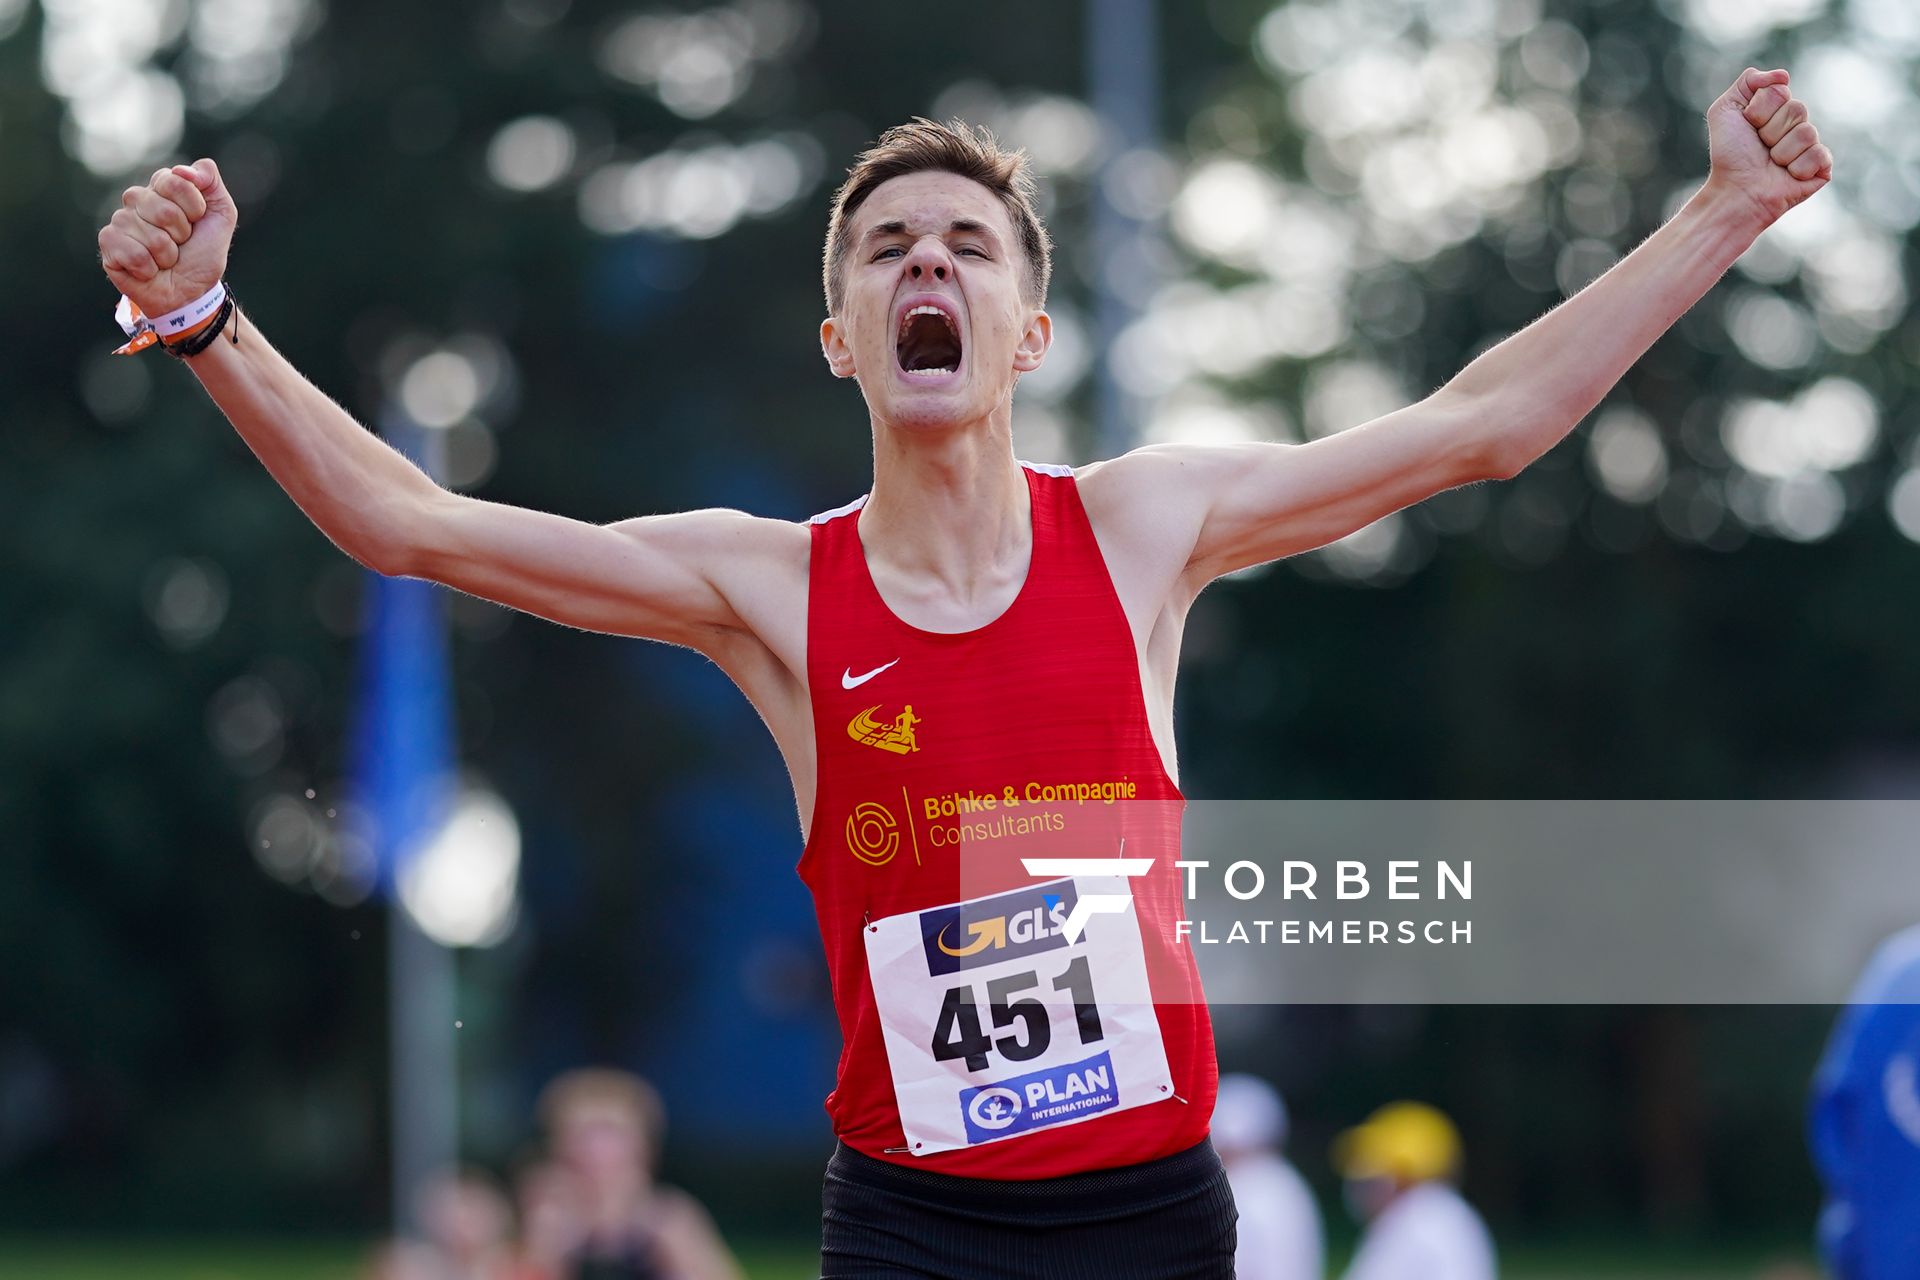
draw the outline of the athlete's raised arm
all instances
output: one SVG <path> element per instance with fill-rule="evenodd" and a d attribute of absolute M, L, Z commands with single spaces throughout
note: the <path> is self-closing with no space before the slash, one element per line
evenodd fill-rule
<path fill-rule="evenodd" d="M 221 337 L 184 361 L 277 481 L 322 531 L 353 559 L 384 574 L 428 578 L 573 627 L 684 643 L 708 653 L 747 629 L 738 599 L 797 539 L 804 549 L 805 530 L 728 509 L 641 517 L 603 526 L 452 493 L 356 421 L 281 357 L 250 322 L 238 344 Z M 200 298 L 222 280 L 238 212 L 211 159 L 155 172 L 148 184 L 129 188 L 98 241 L 109 279 L 149 317 L 161 317 Z"/>
<path fill-rule="evenodd" d="M 1819 140 L 1804 104 L 1790 96 L 1787 72 L 1748 70 L 1706 112 L 1712 158 L 1710 177 L 1680 212 L 1600 278 L 1543 317 L 1482 355 L 1439 390 L 1411 406 L 1308 444 L 1151 445 L 1088 469 L 1088 481 L 1140 496 L 1140 503 L 1115 504 L 1152 520 L 1156 540 L 1191 548 L 1186 575 L 1195 588 L 1226 572 L 1323 546 L 1436 492 L 1478 480 L 1512 477 L 1569 433 L 1659 336 L 1700 299 L 1769 224 L 1826 185 L 1833 156 Z"/>

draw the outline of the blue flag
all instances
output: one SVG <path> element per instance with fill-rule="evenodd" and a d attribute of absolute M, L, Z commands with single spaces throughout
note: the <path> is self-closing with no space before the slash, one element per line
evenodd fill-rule
<path fill-rule="evenodd" d="M 390 577 L 369 571 L 356 683 L 356 701 L 350 753 L 353 795 L 367 824 L 362 832 L 375 857 L 377 891 L 391 898 L 408 859 L 444 822 L 455 794 L 456 747 L 442 587 L 416 578 Z"/>

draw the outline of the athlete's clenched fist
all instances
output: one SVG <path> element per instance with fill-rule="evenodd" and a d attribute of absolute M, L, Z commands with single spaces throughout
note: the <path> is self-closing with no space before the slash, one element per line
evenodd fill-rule
<path fill-rule="evenodd" d="M 160 316 L 196 300 L 223 278 L 238 211 L 211 158 L 156 171 L 146 185 L 130 187 L 122 194 L 122 206 L 98 235 L 101 260 L 109 280 L 148 317 Z"/>
<path fill-rule="evenodd" d="M 1805 103 L 1791 96 L 1786 70 L 1761 71 L 1750 68 L 1707 111 L 1712 162 L 1709 183 L 1751 198 L 1765 226 L 1822 188 L 1831 179 L 1833 155 L 1820 140 Z"/>

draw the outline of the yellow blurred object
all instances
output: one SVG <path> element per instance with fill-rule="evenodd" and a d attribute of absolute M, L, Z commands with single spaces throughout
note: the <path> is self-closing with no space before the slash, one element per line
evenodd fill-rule
<path fill-rule="evenodd" d="M 1334 1168 L 1345 1178 L 1356 1179 L 1388 1177 L 1411 1182 L 1449 1177 L 1459 1169 L 1463 1146 L 1457 1129 L 1444 1113 L 1426 1104 L 1401 1100 L 1381 1107 L 1360 1125 L 1341 1134 L 1334 1142 L 1332 1153 Z"/>

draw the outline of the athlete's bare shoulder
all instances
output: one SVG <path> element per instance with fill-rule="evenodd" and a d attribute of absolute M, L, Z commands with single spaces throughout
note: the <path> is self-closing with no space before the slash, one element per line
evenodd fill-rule
<path fill-rule="evenodd" d="M 689 535 L 700 538 L 708 575 L 746 631 L 773 652 L 797 677 L 804 681 L 807 590 L 811 538 L 808 523 L 757 516 L 735 510 L 715 510 L 698 514 L 711 517 Z"/>
<path fill-rule="evenodd" d="M 1078 491 L 1117 588 L 1130 614 L 1150 603 L 1154 614 L 1179 589 L 1204 518 L 1204 507 L 1188 498 L 1192 480 L 1179 454 L 1149 446 L 1073 469 Z"/>

